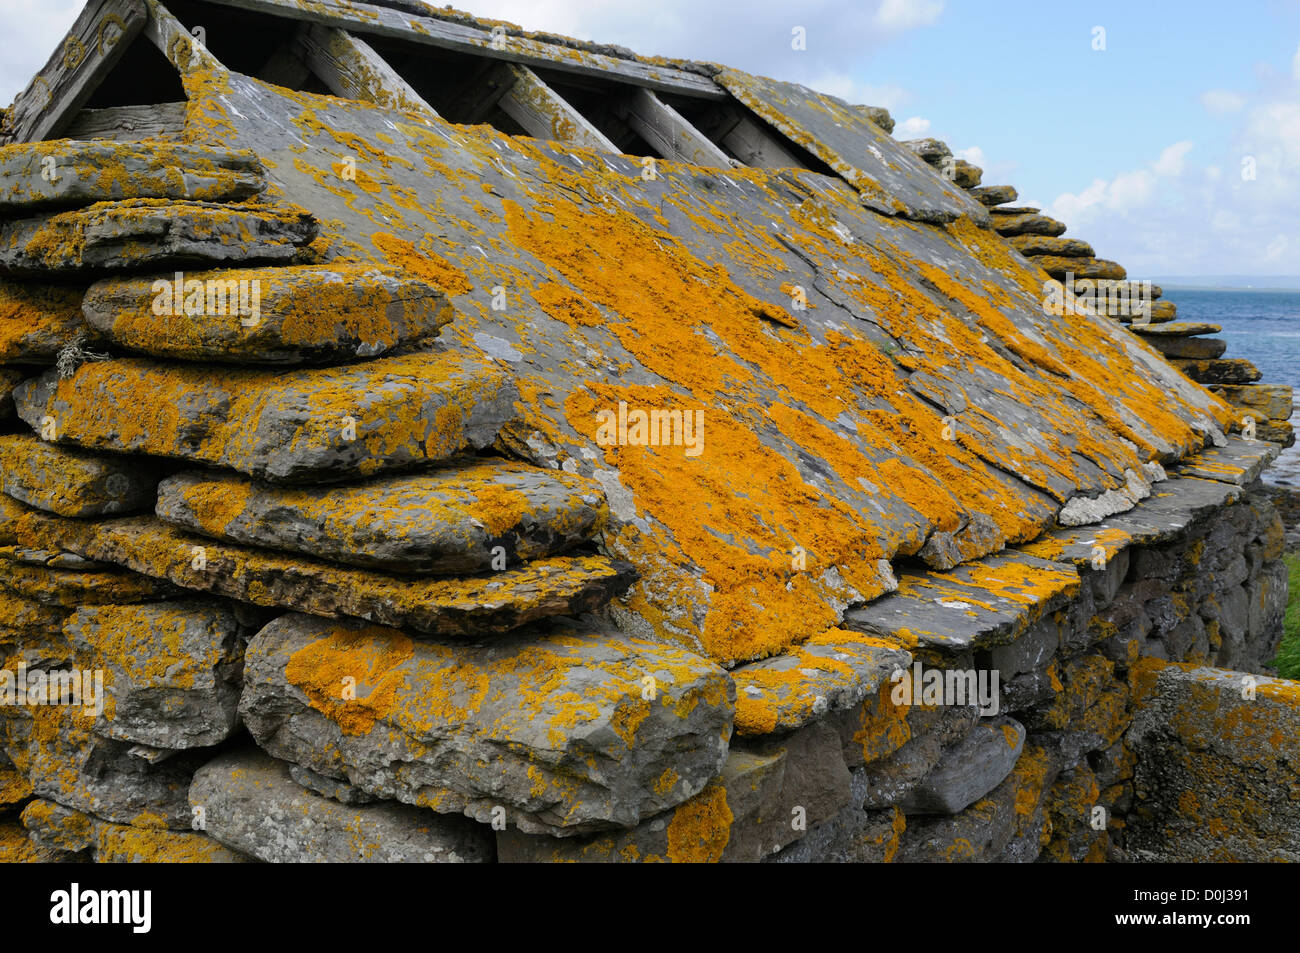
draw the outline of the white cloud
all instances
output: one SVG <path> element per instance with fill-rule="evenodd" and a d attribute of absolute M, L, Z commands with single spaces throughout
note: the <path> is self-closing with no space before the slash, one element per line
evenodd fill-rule
<path fill-rule="evenodd" d="M 933 24 L 943 11 L 943 0 L 883 0 L 877 11 L 875 19 L 877 24 L 885 29 L 899 31 Z"/>
<path fill-rule="evenodd" d="M 1300 80 L 1300 45 L 1298 45 L 1292 61 L 1292 72 L 1295 79 Z"/>
<path fill-rule="evenodd" d="M 0 17 L 0 34 L 4 35 L 4 54 L 0 58 L 0 105 L 8 105 L 43 66 L 58 46 L 85 4 L 80 0 L 5 0 Z"/>
<path fill-rule="evenodd" d="M 968 148 L 959 150 L 954 150 L 955 157 L 965 160 L 973 164 L 983 168 L 986 162 L 986 159 L 982 149 L 976 145 Z"/>
<path fill-rule="evenodd" d="M 1194 144 L 1188 140 L 1173 144 L 1163 150 L 1158 160 L 1154 163 L 1153 168 L 1157 175 L 1166 176 L 1175 176 L 1180 175 L 1183 169 L 1186 155 L 1192 149 Z"/>
<path fill-rule="evenodd" d="M 902 140 L 919 138 L 927 132 L 931 125 L 930 120 L 920 117 L 910 117 L 896 124 L 893 134 L 894 138 Z"/>
<path fill-rule="evenodd" d="M 1217 89 L 1207 91 L 1201 94 L 1200 100 L 1203 107 L 1212 115 L 1221 116 L 1238 112 L 1246 105 L 1246 98 L 1241 94 L 1230 91 Z"/>

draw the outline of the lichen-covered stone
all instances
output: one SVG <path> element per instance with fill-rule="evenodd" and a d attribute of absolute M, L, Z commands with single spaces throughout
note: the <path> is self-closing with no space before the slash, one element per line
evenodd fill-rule
<path fill-rule="evenodd" d="M 56 285 L 0 280 L 0 362 L 16 364 L 53 364 L 60 350 L 82 335 L 88 339 L 96 337 L 81 314 L 81 300 L 85 289 L 71 285 Z"/>
<path fill-rule="evenodd" d="M 323 775 L 344 778 L 363 791 L 448 813 L 462 812 L 487 824 L 496 816 L 526 832 L 573 834 L 635 824 L 700 792 L 724 762 L 734 707 L 733 685 L 720 668 L 685 651 L 596 628 L 557 623 L 473 645 L 412 640 L 398 632 L 377 627 L 352 626 L 291 613 L 268 624 L 248 646 L 240 713 L 257 743 L 275 757 L 300 763 Z"/>
<path fill-rule="evenodd" d="M 356 805 L 342 804 L 301 787 L 290 776 L 289 765 L 253 748 L 223 754 L 196 771 L 189 793 L 191 807 L 202 811 L 205 832 L 228 848 L 270 863 L 470 863 L 490 861 L 495 857 L 491 829 L 463 818 L 441 815 L 428 810 L 391 802 Z"/>
<path fill-rule="evenodd" d="M 287 263 L 316 236 L 318 225 L 310 213 L 298 208 L 249 204 L 236 205 L 144 199 L 101 203 L 88 208 L 0 223 L 0 274 L 15 276 L 47 276 L 52 273 L 72 275 L 114 269 L 142 269 L 171 264 L 218 264 L 228 262 Z"/>
<path fill-rule="evenodd" d="M 1200 361 L 1218 359 L 1227 350 L 1227 341 L 1223 339 L 1189 336 L 1173 336 L 1152 335 L 1145 338 L 1146 342 L 1166 357 Z"/>
<path fill-rule="evenodd" d="M 178 831 L 99 822 L 95 826 L 93 857 L 96 863 L 153 863 L 165 864 L 188 863 L 208 864 L 217 863 L 249 863 L 251 858 L 228 848 L 206 834 L 195 831 Z"/>
<path fill-rule="evenodd" d="M 93 732 L 95 717 L 79 706 L 35 705 L 0 710 L 0 719 L 6 722 L 0 741 L 11 760 L 32 786 L 34 794 L 101 819 L 124 824 L 182 830 L 190 829 L 191 815 L 185 795 L 193 772 L 207 757 L 200 753 L 181 753 L 154 764 L 131 753 L 131 744 L 103 738 Z"/>
<path fill-rule="evenodd" d="M 1278 384 L 1248 384 L 1246 385 L 1225 385 L 1213 386 L 1209 388 L 1213 393 L 1218 394 L 1234 406 L 1258 412 L 1263 417 L 1278 421 L 1288 420 L 1294 412 L 1293 389 L 1290 385 Z"/>
<path fill-rule="evenodd" d="M 182 600 L 142 605 L 83 607 L 65 621 L 63 632 L 80 665 L 104 671 L 106 697 L 104 711 L 96 723 L 96 731 L 111 738 L 169 749 L 182 749 L 215 745 L 229 736 L 236 727 L 239 696 L 238 678 L 242 657 L 241 628 L 229 606 L 217 600 Z"/>
<path fill-rule="evenodd" d="M 266 186 L 261 165 L 254 153 L 161 142 L 121 142 L 61 140 L 13 144 L 0 148 L 0 211 L 17 215 L 28 209 L 75 206 L 127 199 L 162 199 L 219 202 L 237 201 L 255 195 Z"/>
<path fill-rule="evenodd" d="M 0 435 L 0 490 L 24 503 L 62 516 L 75 517 L 100 516 L 127 513 L 149 507 L 154 501 L 159 471 L 154 461 L 137 457 L 102 455 L 56 446 L 31 435 Z"/>
<path fill-rule="evenodd" d="M 423 573 L 470 573 L 518 566 L 520 562 L 559 553 L 596 535 L 609 515 L 600 483 L 571 474 L 508 461 L 470 459 L 418 474 L 383 477 L 363 483 L 304 489 L 268 486 L 227 474 L 188 472 L 167 478 L 158 489 L 157 512 L 160 518 L 179 527 L 237 543 L 294 551 L 349 565 Z"/>
<path fill-rule="evenodd" d="M 165 358 L 259 364 L 334 363 L 373 358 L 432 339 L 456 314 L 441 291 L 422 280 L 396 277 L 366 265 L 338 264 L 191 272 L 145 277 L 114 277 L 92 284 L 81 306 L 87 322 L 111 341 L 130 350 Z"/>
<path fill-rule="evenodd" d="M 1090 257 L 1067 257 L 1060 255 L 1045 254 L 1037 256 L 1032 260 L 1052 277 L 1064 281 L 1071 275 L 1076 279 L 1104 279 L 1121 280 L 1126 278 L 1126 270 L 1116 262 Z"/>
<path fill-rule="evenodd" d="M 1034 234 L 1011 235 L 1008 240 L 1016 250 L 1027 256 L 1055 256 L 1073 258 L 1091 258 L 1095 254 L 1091 245 L 1078 239 Z"/>
<path fill-rule="evenodd" d="M 1259 369 L 1248 360 L 1239 358 L 1217 359 L 1173 359 L 1172 364 L 1193 380 L 1203 384 L 1242 384 L 1257 381 L 1262 377 Z"/>
<path fill-rule="evenodd" d="M 501 425 L 513 415 L 516 392 L 503 375 L 489 364 L 453 354 L 417 353 L 380 359 L 355 366 L 282 372 L 163 364 L 139 358 L 84 363 L 69 380 L 50 373 L 20 385 L 15 394 L 19 415 L 36 431 L 51 425 L 54 440 L 96 449 L 147 453 L 223 466 L 266 479 L 288 482 L 367 476 L 388 468 L 411 467 L 491 444 Z"/>
<path fill-rule="evenodd" d="M 835 711 L 853 708 L 874 692 L 894 670 L 908 668 L 913 657 L 895 642 L 843 629 L 834 629 L 805 643 L 795 651 L 743 665 L 731 670 L 737 693 L 736 730 L 738 735 L 760 735 L 793 730 Z"/>
<path fill-rule="evenodd" d="M 1002 205 L 1016 201 L 1019 197 L 1019 193 L 1014 187 L 1005 185 L 997 186 L 979 186 L 969 190 L 972 197 L 984 205 L 989 207 Z"/>
<path fill-rule="evenodd" d="M 483 575 L 460 578 L 402 577 L 324 563 L 316 560 L 231 545 L 183 533 L 151 517 L 134 517 L 88 525 L 55 517 L 30 516 L 23 531 L 30 540 L 59 546 L 99 560 L 138 569 L 140 579 L 166 579 L 183 588 L 209 592 L 255 605 L 292 609 L 329 617 L 348 616 L 433 634 L 472 635 L 505 631 L 546 616 L 579 614 L 600 608 L 635 581 L 631 565 L 599 556 L 558 556 Z M 148 601 L 144 598 L 115 598 L 107 587 L 99 602 Z M 156 583 L 170 593 L 176 591 L 165 583 Z M 63 573 L 67 576 L 88 577 L 93 574 Z"/>
<path fill-rule="evenodd" d="M 139 573 L 124 570 L 104 571 L 86 571 L 51 569 L 5 560 L 0 562 L 0 586 L 14 594 L 45 606 L 70 607 L 119 603 L 126 604 L 164 599 L 177 591 L 169 584 Z"/>
<path fill-rule="evenodd" d="M 1013 212 L 1003 209 L 993 209 L 992 226 L 999 234 L 1006 236 L 1025 235 L 1029 234 L 1056 237 L 1066 232 L 1066 225 L 1050 217 L 1033 212 Z"/>

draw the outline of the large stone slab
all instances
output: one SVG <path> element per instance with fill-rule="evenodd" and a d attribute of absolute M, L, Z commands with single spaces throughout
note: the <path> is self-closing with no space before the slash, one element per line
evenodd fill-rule
<path fill-rule="evenodd" d="M 28 600 L 47 606 L 77 607 L 81 605 L 126 604 L 166 599 L 177 591 L 167 583 L 140 573 L 120 570 L 108 571 L 89 571 L 52 569 L 4 559 L 0 564 L 0 586 Z"/>
<path fill-rule="evenodd" d="M 1064 282 L 1071 274 L 1076 279 L 1101 279 L 1122 280 L 1126 278 L 1126 270 L 1116 262 L 1090 257 L 1069 257 L 1057 254 L 1037 255 L 1032 261 L 1051 276 Z"/>
<path fill-rule="evenodd" d="M 1262 375 L 1259 369 L 1248 360 L 1240 358 L 1194 359 L 1175 359 L 1170 362 L 1187 376 L 1193 380 L 1203 384 L 1242 384 L 1258 381 Z"/>
<path fill-rule="evenodd" d="M 225 474 L 191 472 L 169 477 L 159 487 L 156 511 L 160 518 L 179 527 L 237 543 L 294 551 L 349 565 L 423 573 L 464 573 L 516 567 L 523 561 L 553 555 L 591 538 L 604 524 L 609 514 L 601 484 L 576 475 L 503 460 L 470 459 L 427 472 L 379 478 L 365 483 L 306 489 L 276 487 Z"/>
<path fill-rule="evenodd" d="M 1062 235 L 1066 230 L 1066 225 L 1050 217 L 1032 212 L 1014 212 L 1010 210 L 994 209 L 992 216 L 992 226 L 1002 236 L 1031 235 L 1039 235 L 1053 237 Z"/>
<path fill-rule="evenodd" d="M 0 148 L 0 212 L 18 215 L 29 209 L 79 206 L 126 199 L 157 199 L 231 202 L 248 198 L 265 189 L 262 165 L 253 153 L 171 143 L 62 140 L 14 144 Z"/>
<path fill-rule="evenodd" d="M 81 667 L 104 671 L 106 697 L 104 710 L 94 729 L 110 738 L 169 749 L 183 749 L 214 745 L 226 739 L 238 725 L 239 678 L 243 648 L 240 625 L 230 605 L 217 600 L 178 600 L 143 605 L 78 608 L 64 623 L 63 632 Z"/>
<path fill-rule="evenodd" d="M 151 829 L 134 826 L 100 822 L 95 825 L 95 839 L 93 854 L 94 863 L 139 863 L 162 864 L 191 863 L 202 864 L 223 863 L 249 863 L 251 858 L 226 847 L 212 837 L 200 832 Z"/>
<path fill-rule="evenodd" d="M 1175 472 L 1180 476 L 1225 482 L 1246 488 L 1260 477 L 1264 471 L 1280 455 L 1280 449 L 1275 445 L 1263 440 L 1247 440 L 1236 437 L 1228 437 L 1225 447 L 1209 447 L 1197 454 L 1187 458 L 1180 463 Z"/>
<path fill-rule="evenodd" d="M 1131 510 L 1106 518 L 1097 525 L 1051 531 L 1038 540 L 1021 547 L 1021 551 L 1040 558 L 1060 560 L 1080 565 L 1110 561 L 1121 550 L 1134 545 L 1150 545 L 1174 540 L 1191 527 L 1200 524 L 1229 504 L 1242 498 L 1243 489 L 1231 483 L 1185 476 L 1178 476 L 1154 485 L 1151 496 Z"/>
<path fill-rule="evenodd" d="M 1264 417 L 1275 420 L 1288 420 L 1294 412 L 1293 386 L 1281 384 L 1248 384 L 1246 385 L 1225 385 L 1213 386 L 1209 389 L 1236 407 L 1256 411 Z"/>
<path fill-rule="evenodd" d="M 280 372 L 161 364 L 137 358 L 84 363 L 69 380 L 51 372 L 20 385 L 14 394 L 20 416 L 36 430 L 52 427 L 55 440 L 103 450 L 147 453 L 223 466 L 266 479 L 285 482 L 354 478 L 393 468 L 411 467 L 491 444 L 502 424 L 513 416 L 517 392 L 501 372 L 489 364 L 456 354 L 417 353 L 384 358 L 356 366 Z"/>
<path fill-rule="evenodd" d="M 987 648 L 1012 642 L 1034 622 L 1070 601 L 1079 590 L 1079 577 L 1076 569 L 1020 552 L 1009 551 L 958 567 L 946 573 L 927 572 L 900 576 L 898 591 L 845 613 L 843 627 L 942 652 Z"/>
<path fill-rule="evenodd" d="M 908 218 L 931 222 L 947 222 L 966 215 L 979 224 L 988 224 L 988 211 L 956 185 L 927 167 L 924 161 L 839 99 L 796 84 L 755 76 L 724 68 L 716 80 L 774 128 L 822 160 L 862 193 L 865 204 Z"/>
<path fill-rule="evenodd" d="M 0 274 L 22 275 L 75 274 L 98 271 L 149 268 L 167 264 L 288 263 L 316 237 L 318 224 L 308 211 L 290 206 L 230 205 L 145 199 L 103 203 L 84 209 L 0 223 Z"/>
<path fill-rule="evenodd" d="M 273 756 L 301 764 L 323 775 L 344 778 L 363 791 L 448 813 L 462 812 L 486 823 L 498 818 L 526 832 L 572 834 L 634 824 L 698 794 L 723 767 L 733 718 L 734 688 L 722 669 L 698 656 L 653 642 L 574 623 L 556 623 L 475 645 L 414 641 L 394 630 L 330 622 L 292 613 L 269 623 L 248 646 L 241 713 L 256 742 Z"/>
<path fill-rule="evenodd" d="M 899 804 L 905 814 L 957 814 L 1002 783 L 1011 772 L 1023 749 L 1025 734 L 1024 727 L 1013 719 L 1003 717 L 977 722 L 962 740 L 944 752 L 939 763 L 913 786 Z"/>
<path fill-rule="evenodd" d="M 327 617 L 349 616 L 427 633 L 450 635 L 480 635 L 512 629 L 538 618 L 594 611 L 628 588 L 636 576 L 630 565 L 600 556 L 556 557 L 485 575 L 462 578 L 401 577 L 330 565 L 315 560 L 225 544 L 181 532 L 151 517 L 135 517 L 89 525 L 53 517 L 27 518 L 26 538 L 51 543 L 95 559 L 137 569 L 132 579 L 167 579 L 184 588 L 209 592 L 256 605 L 297 610 Z M 145 601 L 114 598 L 107 588 L 99 602 Z M 174 593 L 166 583 L 156 583 L 146 594 L 161 586 Z"/>
<path fill-rule="evenodd" d="M 95 718 L 80 707 L 46 705 L 0 710 L 0 719 L 7 722 L 0 739 L 13 762 L 30 783 L 37 795 L 108 821 L 139 826 L 189 830 L 192 816 L 185 796 L 193 772 L 208 756 L 198 752 L 185 752 L 155 763 L 131 753 L 132 744 L 104 738 L 92 731 Z"/>
<path fill-rule="evenodd" d="M 100 455 L 53 445 L 33 435 L 0 435 L 0 491 L 24 503 L 62 516 L 83 517 L 123 514 L 148 508 L 153 505 L 160 469 L 154 461 L 136 457 Z"/>
<path fill-rule="evenodd" d="M 148 277 L 115 277 L 96 282 L 87 292 L 82 307 L 87 322 L 114 343 L 130 350 L 165 358 L 259 364 L 336 363 L 377 357 L 403 346 L 431 340 L 456 314 L 442 291 L 419 279 L 396 277 L 366 265 L 311 265 L 178 273 Z"/>
<path fill-rule="evenodd" d="M 1094 256 L 1094 251 L 1091 245 L 1078 239 L 1032 234 L 1024 234 L 1010 236 L 1008 241 L 1018 251 L 1027 256 L 1059 256 L 1073 258 L 1090 258 Z"/>
<path fill-rule="evenodd" d="M 60 350 L 81 336 L 90 336 L 92 332 L 82 316 L 80 308 L 83 291 L 81 287 L 0 280 L 0 362 L 19 364 L 53 364 Z"/>
<path fill-rule="evenodd" d="M 1135 713 L 1127 739 L 1136 756 L 1134 784 L 1137 797 L 1126 830 L 1128 848 L 1139 860 L 1194 862 L 1226 861 L 1249 862 L 1300 860 L 1300 820 L 1295 793 L 1300 787 L 1300 686 L 1294 681 L 1146 659 L 1132 669 Z"/>
<path fill-rule="evenodd" d="M 896 642 L 844 629 L 833 629 L 799 646 L 797 650 L 736 667 L 731 673 L 737 691 L 736 728 L 737 735 L 761 735 L 797 729 L 833 711 L 843 711 L 858 705 L 896 669 L 907 669 L 913 657 Z"/>
<path fill-rule="evenodd" d="M 223 754 L 196 771 L 189 793 L 191 807 L 202 812 L 206 832 L 228 848 L 269 863 L 462 863 L 489 862 L 495 858 L 491 827 L 394 802 L 353 805 L 343 804 L 300 787 L 290 776 L 289 765 L 253 748 Z"/>

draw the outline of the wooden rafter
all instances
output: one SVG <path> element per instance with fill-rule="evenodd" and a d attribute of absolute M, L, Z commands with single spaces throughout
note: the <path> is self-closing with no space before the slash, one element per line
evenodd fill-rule
<path fill-rule="evenodd" d="M 345 98 L 362 100 L 391 108 L 425 113 L 437 117 L 437 111 L 414 89 L 365 41 L 343 30 L 318 24 L 305 24 L 298 34 L 296 44 L 301 60 L 316 74 L 335 95 Z"/>
<path fill-rule="evenodd" d="M 56 138 L 71 121 L 125 52 L 130 43 L 145 26 L 147 14 L 143 0 L 89 0 L 55 53 L 16 99 L 5 119 L 6 137 L 18 143 Z"/>
<path fill-rule="evenodd" d="M 536 138 L 560 142 L 570 146 L 614 153 L 621 151 L 613 143 L 569 103 L 527 67 L 511 63 L 503 67 L 514 79 L 498 101 L 499 107 L 530 135 Z"/>
<path fill-rule="evenodd" d="M 192 35 L 159 0 L 146 0 L 149 16 L 143 30 L 144 35 L 154 44 L 183 76 L 201 70 L 211 69 L 225 71 L 225 67 L 210 53 L 197 37 Z"/>
<path fill-rule="evenodd" d="M 652 90 L 637 87 L 618 104 L 617 111 L 621 118 L 662 157 L 669 160 L 709 167 L 728 168 L 735 164 L 726 153 L 697 129 L 669 104 L 663 102 Z"/>

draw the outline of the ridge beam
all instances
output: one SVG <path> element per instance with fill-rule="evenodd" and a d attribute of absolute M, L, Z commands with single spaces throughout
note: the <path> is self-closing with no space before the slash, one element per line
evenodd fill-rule
<path fill-rule="evenodd" d="M 513 82 L 500 98 L 498 106 L 532 137 L 559 142 L 569 146 L 617 154 L 622 151 L 571 105 L 527 67 L 511 63 L 504 67 L 513 78 Z"/>
<path fill-rule="evenodd" d="M 365 41 L 343 30 L 318 24 L 305 25 L 298 33 L 295 43 L 300 58 L 321 79 L 334 95 L 348 99 L 359 100 L 394 109 L 424 113 L 437 118 L 439 113 L 412 87 Z"/>
<path fill-rule="evenodd" d="M 705 167 L 730 168 L 737 164 L 724 151 L 697 129 L 675 109 L 646 88 L 640 86 L 619 102 L 618 115 L 665 159 Z"/>

